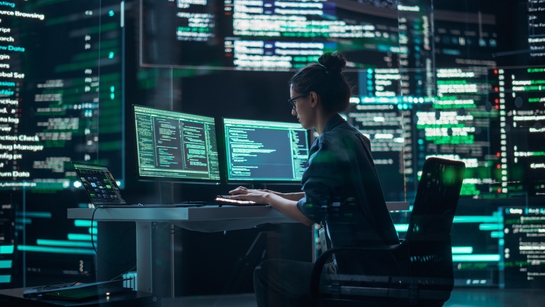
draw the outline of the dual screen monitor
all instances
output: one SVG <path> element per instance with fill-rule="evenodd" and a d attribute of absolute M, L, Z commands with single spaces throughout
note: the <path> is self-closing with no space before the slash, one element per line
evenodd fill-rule
<path fill-rule="evenodd" d="M 299 183 L 308 161 L 309 141 L 309 132 L 298 123 L 227 118 L 223 118 L 218 130 L 215 118 L 198 115 L 134 105 L 134 113 L 136 136 L 138 168 L 138 177 L 143 180 L 182 181 L 217 184 L 224 180 L 228 183 Z"/>

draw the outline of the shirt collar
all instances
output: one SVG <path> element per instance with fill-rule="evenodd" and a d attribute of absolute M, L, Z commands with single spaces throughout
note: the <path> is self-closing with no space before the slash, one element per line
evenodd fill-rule
<path fill-rule="evenodd" d="M 322 132 L 327 132 L 332 130 L 337 126 L 345 122 L 344 118 L 338 114 L 335 114 L 329 119 L 324 128 L 324 131 Z"/>

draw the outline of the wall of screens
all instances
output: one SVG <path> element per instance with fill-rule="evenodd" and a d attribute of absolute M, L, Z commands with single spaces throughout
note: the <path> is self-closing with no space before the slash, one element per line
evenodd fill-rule
<path fill-rule="evenodd" d="M 123 25 L 122 21 L 123 1 L 95 0 L 82 3 L 74 1 L 17 1 L 0 2 L 0 207 L 3 229 L 0 244 L 0 287 L 13 287 L 46 282 L 43 276 L 56 277 L 94 275 L 94 253 L 90 240 L 96 239 L 96 223 L 66 220 L 66 207 L 88 206 L 74 185 L 77 181 L 75 172 L 70 166 L 71 161 L 85 161 L 108 165 L 122 185 L 125 181 L 124 124 L 124 68 Z"/>
<path fill-rule="evenodd" d="M 377 48 L 372 44 L 365 44 L 358 54 L 368 59 L 350 67 L 347 75 L 353 83 L 352 107 L 344 116 L 371 139 L 374 158 L 387 200 L 412 200 L 423 161 L 430 156 L 441 156 L 463 160 L 468 167 L 453 231 L 453 248 L 457 286 L 500 286 L 501 253 L 498 249 L 504 239 L 501 206 L 543 206 L 543 147 L 545 135 L 543 129 L 542 75 L 545 59 L 539 50 L 544 43 L 539 36 L 541 28 L 536 22 L 542 17 L 538 3 L 531 1 L 465 1 L 461 2 L 433 1 L 433 10 L 426 10 L 431 1 L 400 1 L 393 6 L 384 1 L 361 1 L 351 5 L 361 7 L 367 21 L 377 17 L 375 36 L 396 36 L 398 48 Z M 198 88 L 198 83 L 215 86 L 222 95 L 204 94 L 211 106 L 230 104 L 237 107 L 237 112 L 247 112 L 249 118 L 264 119 L 276 118 L 289 120 L 289 111 L 284 102 L 288 92 L 286 85 L 284 95 L 269 92 L 261 82 L 283 90 L 277 79 L 289 80 L 290 73 L 265 72 L 260 68 L 243 68 L 222 62 L 216 66 L 207 65 L 208 75 L 198 75 L 183 79 L 187 86 L 181 85 L 183 99 L 190 101 L 199 97 L 188 89 Z M 249 89 L 243 94 L 227 87 L 239 88 L 237 84 L 247 84 L 260 90 L 262 95 Z M 398 231 L 403 234 L 404 216 L 395 215 Z M 252 70 L 253 81 L 241 75 L 241 70 Z M 214 82 L 223 78 L 228 79 L 226 87 Z M 393 25 L 392 33 L 379 32 L 389 29 L 387 25 Z M 262 108 L 254 107 L 258 100 Z M 517 287 L 511 282 L 507 287 Z"/>
<path fill-rule="evenodd" d="M 371 60 L 361 54 L 361 50 L 394 51 L 399 49 L 397 27 L 397 14 L 395 10 L 360 4 L 356 1 L 291 1 L 261 2 L 236 0 L 214 1 L 161 1 L 141 0 L 141 22 L 142 28 L 140 45 L 141 49 L 140 62 L 145 66 L 201 67 L 211 69 L 276 71 L 297 68 L 317 59 L 324 51 L 340 50 L 352 56 L 353 66 L 375 65 Z"/>
<path fill-rule="evenodd" d="M 273 3 L 236 0 L 196 1 L 150 0 L 108 1 L 4 1 L 0 3 L 0 184 L 2 214 L 16 223 L 1 223 L 6 235 L 0 250 L 0 260 L 11 265 L 0 269 L 0 286 L 21 286 L 39 282 L 43 276 L 80 276 L 93 270 L 94 254 L 89 241 L 96 236 L 96 226 L 82 221 L 65 221 L 66 208 L 89 205 L 82 191 L 74 187 L 75 173 L 67 167 L 72 160 L 106 165 L 134 201 L 153 201 L 156 191 L 134 181 L 137 162 L 131 104 L 136 104 L 217 118 L 242 118 L 268 121 L 295 122 L 285 101 L 289 94 L 287 82 L 296 68 L 314 60 L 325 51 L 342 51 L 349 59 L 347 74 L 353 86 L 352 108 L 343 116 L 371 139 L 374 158 L 387 200 L 412 200 L 422 165 L 427 156 L 436 155 L 463 160 L 468 166 L 453 235 L 457 285 L 480 286 L 501 286 L 502 244 L 505 212 L 500 207 L 542 206 L 545 189 L 545 98 L 544 5 L 540 1 L 522 0 L 444 1 L 440 0 L 278 1 Z M 183 191 L 183 196 L 195 199 L 209 187 L 192 187 L 192 191 Z M 224 192 L 233 187 L 222 181 L 217 192 Z M 401 235 L 404 215 L 395 218 Z"/>

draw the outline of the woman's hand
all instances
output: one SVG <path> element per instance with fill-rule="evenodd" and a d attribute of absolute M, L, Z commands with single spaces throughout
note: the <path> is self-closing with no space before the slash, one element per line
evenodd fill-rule
<path fill-rule="evenodd" d="M 228 192 L 230 193 L 232 199 L 236 199 L 253 201 L 260 204 L 267 204 L 265 199 L 268 194 L 275 194 L 275 192 L 270 190 L 262 189 L 250 189 L 240 186 Z"/>
<path fill-rule="evenodd" d="M 303 195 L 303 193 L 281 193 L 265 189 L 250 189 L 240 186 L 228 192 L 233 199 L 249 200 L 261 204 L 269 204 L 270 206 L 284 215 L 302 223 L 308 226 L 312 225 L 313 221 L 303 215 L 297 207 L 297 202 Z"/>

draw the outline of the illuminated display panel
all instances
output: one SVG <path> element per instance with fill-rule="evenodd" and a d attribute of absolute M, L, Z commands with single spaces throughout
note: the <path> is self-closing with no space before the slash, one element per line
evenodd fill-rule
<path fill-rule="evenodd" d="M 16 1 L 1 3 L 2 17 L 2 40 L 0 44 L 0 188 L 9 190 L 23 188 L 41 191 L 66 189 L 72 187 L 75 173 L 64 166 L 71 161 L 91 161 L 111 165 L 112 171 L 119 180 L 124 181 L 123 139 L 124 133 L 123 121 L 122 64 L 123 60 L 119 11 L 119 4 L 101 11 L 101 4 L 108 8 L 108 1 L 89 1 L 84 4 L 71 1 L 57 2 Z"/>
<path fill-rule="evenodd" d="M 304 171 L 308 165 L 309 143 L 308 130 L 302 128 L 299 123 L 279 122 L 224 118 L 223 123 L 224 132 L 227 181 L 231 183 L 242 182 L 287 183 L 300 183 Z"/>
<path fill-rule="evenodd" d="M 498 171 L 497 180 L 502 184 L 497 186 L 497 192 L 502 194 L 525 193 L 532 196 L 545 196 L 545 87 L 545 67 L 531 67 L 520 69 L 496 69 L 495 73 L 499 82 L 495 88 L 496 92 L 495 101 L 500 110 L 499 139 L 500 144 L 497 148 L 496 154 L 499 158 L 495 166 Z"/>
<path fill-rule="evenodd" d="M 86 221 L 66 220 L 67 207 L 88 206 L 78 196 L 76 185 L 79 181 L 69 162 L 84 161 L 108 165 L 123 187 L 125 181 L 123 63 L 125 56 L 123 46 L 122 8 L 119 1 L 103 0 L 81 1 L 0 1 L 0 190 L 3 212 L 12 211 L 10 223 L 15 233 L 3 235 L 6 240 L 17 238 L 11 242 L 1 242 L 0 258 L 3 262 L 0 271 L 0 287 L 19 287 L 42 282 L 49 277 L 55 280 L 86 276 L 94 279 L 95 261 L 91 238 L 96 239 L 96 225 Z"/>
<path fill-rule="evenodd" d="M 389 8 L 381 8 L 351 0 L 335 1 L 282 1 L 270 2 L 239 0 L 225 0 L 221 2 L 197 1 L 180 1 L 176 2 L 141 0 L 142 7 L 141 24 L 141 66 L 199 67 L 204 68 L 273 71 L 283 71 L 300 67 L 315 60 L 326 51 L 341 51 L 351 57 L 350 67 L 368 67 L 392 65 L 396 58 L 391 55 L 399 52 L 397 24 L 397 10 Z"/>
<path fill-rule="evenodd" d="M 355 106 L 347 115 L 347 121 L 360 130 L 360 132 L 370 139 L 373 158 L 386 200 L 397 201 L 406 199 L 406 192 L 415 192 L 413 179 L 414 175 L 412 165 L 412 147 L 410 141 L 412 132 L 411 125 L 411 110 L 401 110 L 394 104 L 361 104 Z"/>
<path fill-rule="evenodd" d="M 503 222 L 503 231 L 504 235 L 499 248 L 503 266 L 500 267 L 499 282 L 501 288 L 543 288 L 545 282 L 545 208 L 515 207 L 502 208 Z"/>
<path fill-rule="evenodd" d="M 529 56 L 529 62 L 534 65 L 542 65 L 545 61 L 545 14 L 544 16 L 545 8 L 545 2 L 542 1 L 528 0 L 528 5 L 526 6 L 528 19 L 528 35 L 521 35 L 526 41 L 530 51 Z"/>
<path fill-rule="evenodd" d="M 491 158 L 496 158 L 490 156 L 490 127 L 493 121 L 497 119 L 497 110 L 487 109 L 486 104 L 488 100 L 488 70 L 484 68 L 438 68 L 437 73 L 437 98 L 431 105 L 419 105 L 415 113 L 417 141 L 420 153 L 425 158 L 429 156 L 439 156 L 463 161 L 466 165 L 464 184 L 460 195 L 467 196 L 474 196 L 489 192 L 489 187 L 492 182 L 491 173 Z"/>
<path fill-rule="evenodd" d="M 166 181 L 177 180 L 218 183 L 220 179 L 220 172 L 215 123 L 214 118 L 210 117 L 134 105 L 134 112 L 138 167 L 138 174 L 141 179 L 154 179 Z"/>
<path fill-rule="evenodd" d="M 9 284 L 14 280 L 13 275 L 17 273 L 17 269 L 19 264 L 17 255 L 15 251 L 16 243 L 16 233 L 14 225 L 12 222 L 15 216 L 14 207 L 12 204 L 4 202 L 0 204 L 0 234 L 2 234 L 0 237 L 0 284 Z"/>
<path fill-rule="evenodd" d="M 500 256 L 498 250 L 498 245 L 503 237 L 502 226 L 503 218 L 495 203 L 480 199 L 476 200 L 465 197 L 460 199 L 453 222 L 452 232 L 451 230 L 452 238 L 453 267 L 455 286 L 472 287 L 489 287 L 498 285 L 498 269 L 500 265 Z"/>

